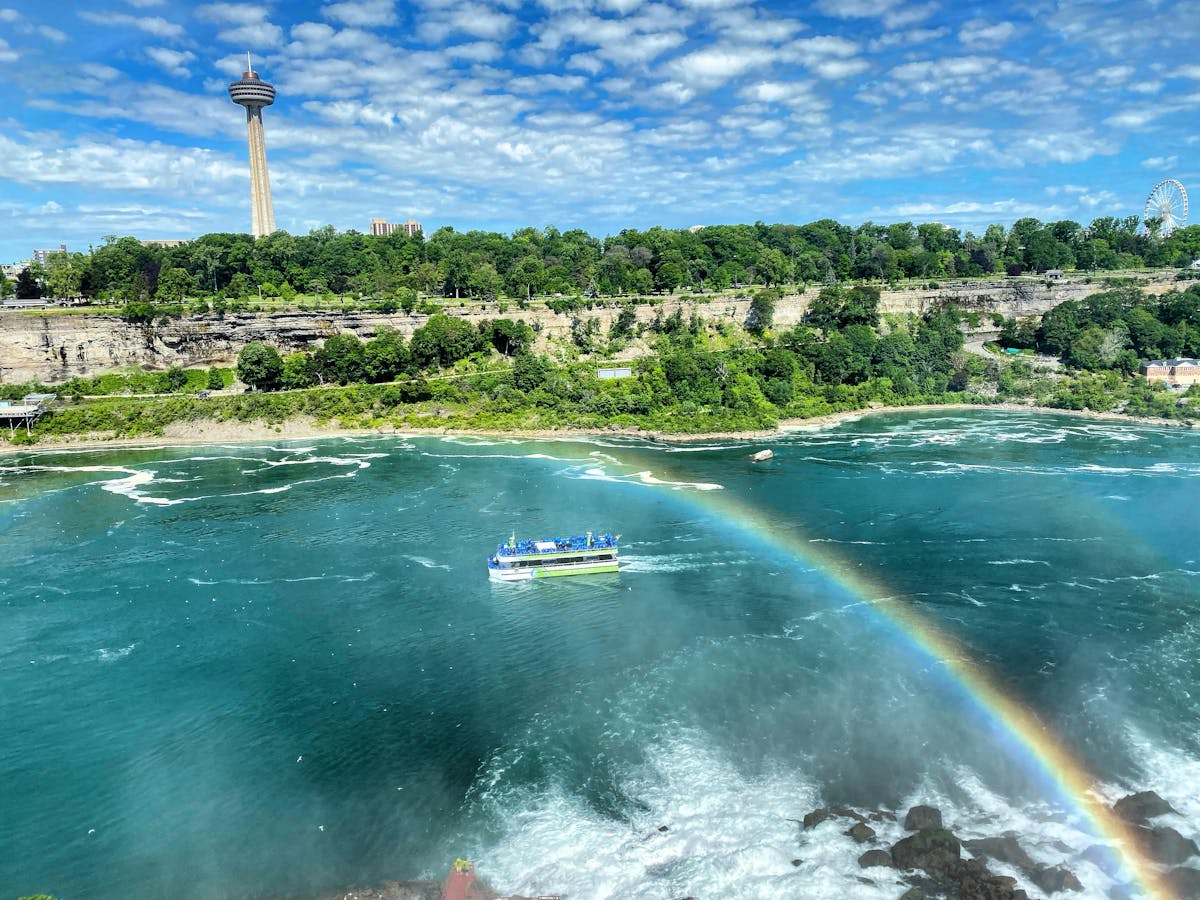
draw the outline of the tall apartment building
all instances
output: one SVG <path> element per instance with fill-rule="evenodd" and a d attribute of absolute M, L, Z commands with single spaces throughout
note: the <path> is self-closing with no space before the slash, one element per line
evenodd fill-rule
<path fill-rule="evenodd" d="M 57 249 L 35 249 L 32 253 L 32 261 L 44 266 L 47 262 L 49 256 L 60 253 L 67 253 L 67 248 L 65 244 L 60 244 Z"/>
<path fill-rule="evenodd" d="M 422 230 L 421 223 L 411 218 L 404 224 L 391 223 L 381 218 L 372 218 L 370 228 L 370 234 L 377 236 L 386 236 L 396 232 L 402 230 L 410 237 Z"/>

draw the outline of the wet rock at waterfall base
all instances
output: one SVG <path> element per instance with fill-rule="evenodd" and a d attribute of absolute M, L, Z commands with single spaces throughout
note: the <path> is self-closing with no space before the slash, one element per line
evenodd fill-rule
<path fill-rule="evenodd" d="M 896 866 L 905 869 L 922 869 L 928 871 L 937 871 L 960 859 L 960 844 L 957 838 L 948 830 L 938 827 L 928 827 L 897 842 L 892 849 L 892 857 Z"/>
<path fill-rule="evenodd" d="M 942 828 L 943 823 L 940 810 L 926 805 L 918 805 L 910 809 L 905 817 L 904 826 L 906 830 L 917 831 L 932 828 Z"/>
<path fill-rule="evenodd" d="M 1193 856 L 1200 855 L 1200 849 L 1194 840 L 1185 837 L 1173 828 L 1160 826 L 1151 828 L 1141 827 L 1136 829 L 1137 839 L 1146 853 L 1158 862 L 1175 865 L 1186 861 Z"/>
<path fill-rule="evenodd" d="M 1080 891 L 1083 887 L 1072 871 L 1064 866 L 1059 865 L 1052 867 L 1037 867 L 1028 871 L 1029 878 L 1036 885 L 1049 894 L 1066 891 Z"/>
<path fill-rule="evenodd" d="M 1145 791 L 1123 797 L 1114 804 L 1113 811 L 1121 818 L 1130 823 L 1145 825 L 1149 819 L 1168 814 L 1177 814 L 1170 804 L 1153 791 Z"/>
<path fill-rule="evenodd" d="M 861 868 L 884 867 L 893 868 L 893 862 L 891 854 L 884 850 L 878 849 L 874 849 L 866 852 L 858 858 L 858 863 Z"/>
<path fill-rule="evenodd" d="M 847 808 L 821 808 L 805 815 L 803 819 L 803 829 L 810 829 L 833 817 L 841 817 L 853 819 L 860 823 L 865 824 L 866 818 L 855 810 Z"/>
<path fill-rule="evenodd" d="M 1189 867 L 1178 867 L 1171 870 L 1164 876 L 1164 880 L 1170 885 L 1177 896 L 1183 900 L 1200 900 L 1200 869 Z"/>
<path fill-rule="evenodd" d="M 859 822 L 853 826 L 844 833 L 852 838 L 858 843 L 864 843 L 873 840 L 876 836 L 876 831 L 869 826 Z"/>
<path fill-rule="evenodd" d="M 975 857 L 983 856 L 996 861 L 1012 865 L 1024 870 L 1036 868 L 1036 863 L 1020 845 L 1015 834 L 1009 832 L 1000 837 L 963 841 L 963 847 L 972 853 Z"/>

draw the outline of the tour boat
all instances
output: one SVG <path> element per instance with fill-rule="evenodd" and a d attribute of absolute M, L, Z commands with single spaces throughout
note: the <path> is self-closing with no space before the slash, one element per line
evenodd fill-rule
<path fill-rule="evenodd" d="M 507 542 L 499 545 L 495 554 L 488 558 L 489 578 L 501 581 L 517 581 L 556 576 L 614 573 L 618 571 L 618 543 L 620 535 L 587 533 L 583 536 L 555 537 L 532 540 L 517 540 L 514 533 Z"/>

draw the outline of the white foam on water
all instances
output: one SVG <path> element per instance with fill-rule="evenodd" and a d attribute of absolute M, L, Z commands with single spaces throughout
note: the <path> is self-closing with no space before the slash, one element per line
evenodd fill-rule
<path fill-rule="evenodd" d="M 137 646 L 136 642 L 125 647 L 116 649 L 104 648 L 99 649 L 96 653 L 97 659 L 101 662 L 114 662 L 128 656 L 134 651 Z"/>
<path fill-rule="evenodd" d="M 439 564 L 425 557 L 410 555 L 405 555 L 404 558 L 408 559 L 428 569 L 441 569 L 449 571 L 452 569 L 449 565 Z"/>
<path fill-rule="evenodd" d="M 1187 837 L 1196 838 L 1197 823 L 1200 823 L 1200 758 L 1175 747 L 1167 746 L 1161 737 L 1151 738 L 1130 724 L 1125 730 L 1132 758 L 1138 761 L 1142 771 L 1132 786 L 1109 786 L 1106 797 L 1114 801 L 1134 790 L 1154 790 L 1175 809 L 1179 817 L 1168 815 L 1154 822 L 1175 827 Z"/>
<path fill-rule="evenodd" d="M 1021 565 L 1043 565 L 1048 566 L 1052 565 L 1047 561 L 1043 560 L 1016 558 L 1018 559 L 996 560 L 987 561 L 988 565 L 998 566 Z"/>
<path fill-rule="evenodd" d="M 620 570 L 624 572 L 649 573 L 666 573 L 703 570 L 717 567 L 746 565 L 749 561 L 746 557 L 728 555 L 722 556 L 709 553 L 695 553 L 693 554 L 667 554 L 656 556 L 624 555 L 620 557 Z"/>
<path fill-rule="evenodd" d="M 420 456 L 438 459 L 498 459 L 521 460 L 544 460 L 562 462 L 578 462 L 581 460 L 557 457 L 542 453 L 513 454 L 491 453 L 468 454 L 434 453 L 426 451 L 421 451 Z"/>
<path fill-rule="evenodd" d="M 579 480 L 596 480 L 617 483 L 638 483 L 649 486 L 665 486 L 676 490 L 683 489 L 690 489 L 705 491 L 724 490 L 723 485 L 712 483 L 673 481 L 668 481 L 657 478 L 648 470 L 621 476 L 609 474 L 602 469 L 593 468 L 584 470 L 581 474 L 567 474 Z"/>
<path fill-rule="evenodd" d="M 811 538 L 808 543 L 827 543 L 857 545 L 874 545 L 883 546 L 888 544 L 888 542 L 860 540 L 846 540 L 831 538 Z"/>
<path fill-rule="evenodd" d="M 731 898 L 893 898 L 896 890 L 860 884 L 854 859 L 862 850 L 844 835 L 822 835 L 809 847 L 800 849 L 794 818 L 819 805 L 816 788 L 793 768 L 748 776 L 693 737 L 685 735 L 665 740 L 650 751 L 646 763 L 623 777 L 620 792 L 634 801 L 635 809 L 626 822 L 604 815 L 556 785 L 534 793 L 495 786 L 503 773 L 493 773 L 492 785 L 483 791 L 481 801 L 504 827 L 498 844 L 479 853 L 480 867 L 494 883 L 516 893 L 560 892 L 571 897 L 606 898 L 693 896 Z M 799 855 L 806 860 L 799 869 L 790 862 Z"/>
<path fill-rule="evenodd" d="M 466 447 L 485 447 L 511 445 L 516 445 L 526 443 L 526 439 L 518 438 L 497 438 L 491 439 L 470 435 L 447 435 L 437 438 L 441 443 L 454 444 Z"/>

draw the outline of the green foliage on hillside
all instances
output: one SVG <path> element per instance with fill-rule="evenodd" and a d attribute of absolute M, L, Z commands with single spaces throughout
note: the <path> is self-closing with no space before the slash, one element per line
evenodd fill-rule
<path fill-rule="evenodd" d="M 1148 297 L 1135 287 L 1119 287 L 1097 293 L 1080 301 L 1066 301 L 1050 310 L 1037 322 L 1032 319 L 1005 321 L 1000 340 L 1005 346 L 1034 349 L 1058 357 L 1075 369 L 1094 371 L 1112 370 L 1127 373 L 1135 372 L 1140 361 L 1177 357 L 1200 357 L 1200 284 L 1195 284 L 1183 291 L 1171 291 L 1160 297 Z"/>
<path fill-rule="evenodd" d="M 717 225 L 697 230 L 627 229 L 601 239 L 580 230 L 521 228 L 511 234 L 441 228 L 428 237 L 400 232 L 384 237 L 322 227 L 302 236 L 278 232 L 256 240 L 245 234 L 208 234 L 176 247 L 144 246 L 134 237 L 110 238 L 90 254 L 56 254 L 52 268 L 22 274 L 16 286 L 17 296 L 83 297 L 123 304 L 130 321 L 150 321 L 160 307 L 179 310 L 198 298 L 218 312 L 252 300 L 319 301 L 346 296 L 369 298 L 378 310 L 417 309 L 419 293 L 457 299 L 508 297 L 523 305 L 541 297 L 559 312 L 574 312 L 587 296 L 714 290 L 867 280 L 885 283 L 908 279 L 930 284 L 940 279 L 1041 272 L 1051 269 L 1087 271 L 1188 266 L 1200 253 L 1200 225 L 1181 229 L 1165 239 L 1139 229 L 1138 219 L 1105 217 L 1085 227 L 1070 221 L 1018 220 L 1009 228 L 996 223 L 977 236 L 936 223 L 847 226 L 829 219 L 804 224 Z"/>

